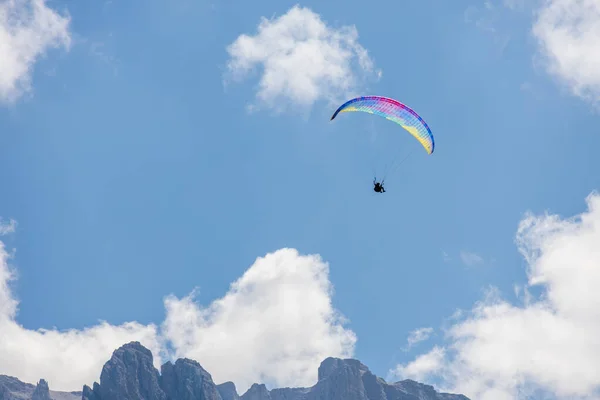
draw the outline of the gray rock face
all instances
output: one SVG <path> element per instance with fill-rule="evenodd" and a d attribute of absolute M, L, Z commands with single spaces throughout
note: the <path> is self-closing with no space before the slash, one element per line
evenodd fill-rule
<path fill-rule="evenodd" d="M 0 375 L 0 400 L 15 400 L 30 399 L 34 389 L 35 389 L 35 386 L 27 383 L 22 382 L 18 379 L 14 377 L 8 376 Z"/>
<path fill-rule="evenodd" d="M 82 392 L 67 392 L 53 391 L 49 390 L 48 384 L 45 380 L 41 379 L 37 386 L 27 383 L 25 383 L 14 377 L 0 375 L 0 400 L 78 400 L 82 398 Z"/>
<path fill-rule="evenodd" d="M 179 359 L 173 364 L 169 361 L 161 367 L 161 386 L 166 395 L 168 400 L 222 400 L 221 396 L 209 373 L 201 367 L 199 363 L 193 360 L 187 359 Z"/>
<path fill-rule="evenodd" d="M 234 383 L 229 381 L 216 386 L 221 396 L 222 400 L 239 400 L 239 396 L 237 392 L 237 390 Z"/>
<path fill-rule="evenodd" d="M 31 400 L 52 400 L 50 396 L 50 393 L 48 383 L 43 379 L 41 379 L 34 390 L 32 395 Z"/>
<path fill-rule="evenodd" d="M 319 379 L 317 383 L 307 395 L 307 400 L 370 400 L 367 395 L 362 379 L 362 375 L 369 369 L 358 361 L 350 359 L 346 360 L 328 358 L 321 363 L 318 372 Z"/>
<path fill-rule="evenodd" d="M 263 384 L 254 383 L 242 396 L 238 395 L 235 385 L 230 381 L 216 386 L 210 374 L 196 361 L 188 359 L 179 359 L 174 363 L 168 362 L 161 366 L 161 373 L 154 367 L 152 353 L 138 342 L 131 342 L 114 351 L 112 357 L 103 367 L 99 383 L 94 382 L 93 387 L 84 386 L 82 392 L 60 392 L 50 391 L 47 382 L 41 378 L 37 386 L 21 382 L 16 378 L 0 375 L 0 400 L 205 400 L 469 400 L 466 396 L 437 392 L 434 387 L 409 380 L 405 380 L 391 384 L 376 376 L 358 360 L 350 359 L 326 358 L 319 367 L 317 384 L 309 388 L 282 388 L 270 390 Z"/>
<path fill-rule="evenodd" d="M 359 360 L 349 359 L 327 358 L 321 364 L 318 370 L 318 381 L 312 388 L 284 388 L 268 391 L 264 385 L 254 384 L 239 400 L 469 400 L 466 396 L 436 392 L 433 387 L 409 380 L 388 384 L 382 379 L 376 376 L 363 364 Z M 223 400 L 231 400 L 231 398 L 223 396 Z"/>
<path fill-rule="evenodd" d="M 110 360 L 104 365 L 99 383 L 94 383 L 93 389 L 87 386 L 83 387 L 82 400 L 223 400 L 211 376 L 198 362 L 188 359 L 179 359 L 174 363 L 168 362 L 162 365 L 160 374 L 153 365 L 152 353 L 138 342 L 131 342 L 121 347 L 114 352 Z M 233 386 L 233 392 L 237 395 Z"/>
<path fill-rule="evenodd" d="M 269 391 L 264 384 L 260 384 L 254 383 L 240 398 L 240 400 L 271 400 L 270 392 Z"/>
<path fill-rule="evenodd" d="M 440 400 L 470 400 L 463 395 L 450 394 L 446 393 L 440 393 L 436 392 L 433 386 L 424 384 L 408 379 L 393 384 L 393 387 L 399 391 L 407 394 L 418 400 L 427 400 L 431 399 Z"/>
<path fill-rule="evenodd" d="M 431 386 L 408 380 L 395 383 L 390 385 L 380 378 L 376 376 L 364 365 L 357 360 L 351 359 L 344 359 L 328 358 L 321 363 L 318 372 L 319 381 L 306 394 L 292 400 L 470 400 L 464 396 L 444 393 L 439 393 Z"/>
<path fill-rule="evenodd" d="M 277 388 L 270 391 L 271 400 L 299 400 L 303 399 L 310 390 L 309 388 Z"/>
<path fill-rule="evenodd" d="M 131 342 L 114 351 L 112 357 L 103 367 L 100 378 L 100 384 L 95 383 L 93 390 L 86 386 L 81 399 L 94 400 L 168 400 L 159 383 L 160 377 L 159 373 L 153 365 L 153 358 L 152 353 L 138 342 Z"/>
<path fill-rule="evenodd" d="M 82 400 L 99 400 L 99 390 L 98 392 L 94 392 L 89 386 L 85 385 L 84 385 L 82 393 Z M 97 384 L 98 383 L 94 384 L 97 385 Z"/>

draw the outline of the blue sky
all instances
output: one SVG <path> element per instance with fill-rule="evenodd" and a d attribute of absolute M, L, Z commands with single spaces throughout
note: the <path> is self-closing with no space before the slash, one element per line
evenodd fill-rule
<path fill-rule="evenodd" d="M 47 347 L 55 339 L 63 350 L 89 342 L 99 349 L 85 353 L 86 367 L 63 379 L 36 355 L 27 367 L 0 361 L 0 372 L 31 380 L 47 377 L 51 387 L 74 390 L 98 377 L 102 365 L 116 345 L 140 337 L 159 350 L 166 337 L 178 354 L 194 356 L 219 380 L 233 379 L 240 388 L 257 378 L 274 384 L 303 384 L 312 377 L 321 359 L 328 355 L 357 357 L 380 376 L 412 377 L 480 398 L 513 398 L 516 389 L 503 374 L 522 373 L 528 376 L 526 383 L 558 395 L 587 395 L 600 381 L 597 375 L 571 387 L 551 380 L 545 372 L 509 362 L 504 372 L 476 368 L 499 379 L 492 388 L 478 382 L 472 368 L 463 387 L 443 373 L 439 349 L 449 345 L 443 329 L 457 309 L 470 310 L 493 286 L 504 302 L 526 314 L 528 307 L 515 292 L 515 285 L 533 285 L 526 261 L 514 242 L 519 224 L 530 210 L 538 226 L 558 225 L 551 235 L 570 234 L 562 219 L 587 211 L 584 199 L 600 186 L 600 161 L 593 155 L 600 142 L 598 112 L 600 59 L 585 47 L 600 23 L 600 12 L 586 12 L 590 34 L 572 37 L 560 30 L 566 23 L 555 16 L 564 7 L 575 7 L 570 0 L 552 0 L 548 4 L 463 1 L 380 2 L 376 7 L 338 2 L 303 2 L 294 14 L 294 2 L 269 0 L 257 3 L 153 0 L 120 2 L 39 2 L 28 32 L 46 32 L 43 40 L 8 29 L 14 21 L 1 20 L 0 40 L 9 44 L 0 65 L 2 105 L 0 109 L 0 216 L 17 224 L 1 239 L 5 246 L 4 269 L 15 274 L 0 300 L 16 336 L 2 351 L 14 355 L 21 336 Z M 262 313 L 263 302 L 275 302 L 287 316 L 289 327 L 256 333 L 257 337 L 285 336 L 271 357 L 311 354 L 304 360 L 279 366 L 286 379 L 265 365 L 259 378 L 240 368 L 227 378 L 201 335 L 216 335 L 222 354 L 242 331 L 231 324 L 191 321 L 191 315 L 227 294 L 232 284 L 259 258 L 284 248 L 295 248 L 259 271 L 294 270 L 301 256 L 319 254 L 330 269 L 299 279 L 297 303 L 287 306 L 284 288 L 295 280 L 260 281 L 265 293 L 254 296 L 238 292 L 232 304 L 252 305 L 252 314 L 235 313 L 242 320 Z M 339 103 L 355 93 L 391 96 L 415 108 L 431 126 L 436 140 L 436 152 L 428 157 L 418 143 L 393 123 L 365 114 L 345 114 L 330 123 L 329 118 Z M 372 192 L 373 168 L 410 152 L 411 156 L 387 181 L 385 196 Z M 314 321 L 315 332 L 331 327 L 322 343 L 294 341 L 292 332 L 306 320 Z M 406 350 L 407 338 L 417 328 L 432 328 L 429 340 Z M 534 230 L 526 248 L 538 247 L 550 257 L 559 251 L 538 244 L 549 237 Z M 533 287 L 534 307 L 552 300 L 550 286 Z M 354 52 L 365 49 L 373 66 L 370 70 L 335 46 Z M 15 7 L 28 16 L 30 1 L 20 0 L 1 8 Z M 329 280 L 335 289 L 330 308 L 322 279 Z M 343 327 L 330 319 L 337 309 L 349 320 Z M 270 20 L 259 39 L 254 38 L 262 17 Z M 595 272 L 600 266 L 591 256 L 581 261 Z M 284 324 L 283 320 L 258 319 L 258 326 Z M 281 53 L 282 36 L 291 41 L 290 53 Z M 430 368 L 418 363 L 422 355 L 431 357 Z M 186 324 L 199 329 L 183 338 Z M 323 33 L 305 41 L 319 25 Z M 354 26 L 359 36 L 355 40 L 346 27 Z M 545 211 L 563 216 L 545 220 Z M 196 288 L 194 304 L 185 297 Z M 37 40 L 34 46 L 23 46 L 25 39 Z M 306 62 L 322 54 L 323 63 Z M 136 327 L 120 328 L 129 321 L 137 321 Z M 235 42 L 241 34 L 255 39 Z M 51 336 L 37 330 L 55 328 Z M 154 332 L 166 320 L 163 334 Z M 587 247 L 595 255 L 592 238 Z"/>

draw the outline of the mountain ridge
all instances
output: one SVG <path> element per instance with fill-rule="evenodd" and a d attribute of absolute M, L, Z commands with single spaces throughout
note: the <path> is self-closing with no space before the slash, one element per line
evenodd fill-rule
<path fill-rule="evenodd" d="M 153 365 L 153 356 L 151 351 L 135 341 L 123 345 L 114 351 L 111 357 L 103 366 L 100 377 L 100 383 L 94 382 L 92 386 L 84 385 L 82 391 L 67 392 L 51 391 L 45 379 L 40 379 L 36 385 L 22 382 L 17 378 L 0 374 L 0 400 L 470 400 L 464 395 L 437 392 L 434 387 L 411 380 L 406 380 L 390 383 L 372 373 L 369 368 L 356 359 L 344 359 L 329 357 L 322 361 L 318 369 L 318 381 L 310 387 L 268 389 L 264 383 L 254 383 L 244 394 L 239 395 L 234 383 L 229 381 L 219 384 L 214 383 L 211 375 L 197 361 L 185 358 L 167 362 L 162 365 L 159 372 Z"/>

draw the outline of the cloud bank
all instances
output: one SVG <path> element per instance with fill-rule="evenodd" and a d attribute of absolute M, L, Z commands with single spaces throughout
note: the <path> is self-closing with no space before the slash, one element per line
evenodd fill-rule
<path fill-rule="evenodd" d="M 358 32 L 354 26 L 331 27 L 324 22 L 319 15 L 307 8 L 294 6 L 286 14 L 270 20 L 263 17 L 255 35 L 242 34 L 226 48 L 230 58 L 228 62 L 228 72 L 234 80 L 241 80 L 256 68 L 261 70 L 257 93 L 258 106 L 282 109 L 285 105 L 310 106 L 319 100 L 337 101 L 350 95 L 361 87 L 363 80 L 371 76 L 379 77 L 382 72 L 374 70 L 374 64 L 365 48 L 358 43 Z"/>
<path fill-rule="evenodd" d="M 587 211 L 573 218 L 564 219 L 556 215 L 526 216 L 519 225 L 516 242 L 528 265 L 527 271 L 528 283 L 519 293 L 524 293 L 522 305 L 514 305 L 501 298 L 499 292 L 494 289 L 463 318 L 453 324 L 447 332 L 447 344 L 443 347 L 437 347 L 406 365 L 399 365 L 394 372 L 396 376 L 417 379 L 441 378 L 450 390 L 464 394 L 474 399 L 489 400 L 516 399 L 534 390 L 541 390 L 566 399 L 586 399 L 597 398 L 600 384 L 600 370 L 597 363 L 600 358 L 600 285 L 600 194 L 594 193 L 587 198 Z M 543 293 L 538 297 L 533 296 L 528 290 L 537 286 Z"/>
<path fill-rule="evenodd" d="M 539 10 L 533 26 L 533 35 L 537 39 L 544 62 L 550 73 L 557 77 L 568 86 L 572 93 L 591 102 L 596 105 L 600 105 L 600 0 L 547 0 Z"/>
<path fill-rule="evenodd" d="M 0 61 L 0 103 L 13 103 L 26 93 L 30 92 L 33 69 L 34 63 L 50 49 L 62 47 L 68 49 L 72 43 L 69 28 L 70 20 L 68 16 L 62 16 L 47 6 L 44 0 L 7 0 L 0 3 Z"/>
<path fill-rule="evenodd" d="M 258 259 L 224 296 L 205 308 L 193 302 L 193 295 L 180 299 L 170 295 L 165 298 L 166 318 L 161 327 L 131 322 L 117 326 L 104 322 L 84 330 L 28 330 L 17 323 L 18 303 L 10 287 L 11 280 L 15 279 L 15 272 L 9 264 L 10 256 L 0 240 L 0 374 L 12 375 L 29 382 L 36 382 L 41 378 L 46 378 L 53 390 L 81 390 L 82 385 L 98 380 L 103 365 L 110 357 L 114 349 L 129 341 L 137 340 L 154 352 L 156 367 L 172 356 L 193 358 L 201 362 L 217 382 L 232 380 L 241 392 L 259 380 L 279 386 L 308 386 L 315 383 L 318 365 L 327 356 L 352 357 L 356 338 L 353 332 L 343 327 L 344 320 L 331 304 L 332 286 L 328 278 L 329 267 L 317 256 L 300 254 L 294 249 L 282 249 Z M 175 354 L 169 353 L 167 347 L 173 350 Z"/>

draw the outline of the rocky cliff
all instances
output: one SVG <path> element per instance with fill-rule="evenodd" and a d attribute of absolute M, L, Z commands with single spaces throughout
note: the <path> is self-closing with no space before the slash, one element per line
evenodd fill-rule
<path fill-rule="evenodd" d="M 50 399 L 55 400 L 82 400 L 82 392 L 64 392 L 50 391 L 47 382 L 43 379 L 40 380 L 37 385 L 25 383 L 14 377 L 0 375 L 0 400 L 46 400 Z"/>
<path fill-rule="evenodd" d="M 390 384 L 375 375 L 358 360 L 350 359 L 326 358 L 321 364 L 318 370 L 318 382 L 310 388 L 281 388 L 269 390 L 264 384 L 254 384 L 240 397 L 232 381 L 216 385 L 211 376 L 198 362 L 188 359 L 178 359 L 175 363 L 168 362 L 162 365 L 160 373 L 153 365 L 153 354 L 138 342 L 131 342 L 115 350 L 110 360 L 106 362 L 101 372 L 100 383 L 95 383 L 90 387 L 85 385 L 82 392 L 60 392 L 50 391 L 47 382 L 42 379 L 36 386 L 22 382 L 15 378 L 0 375 L 0 400 L 180 400 L 470 400 L 465 396 L 437 392 L 433 387 L 410 380 L 405 380 Z"/>

